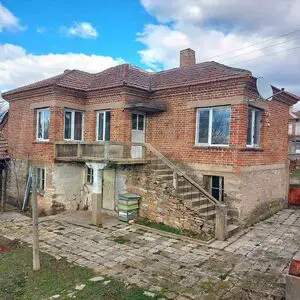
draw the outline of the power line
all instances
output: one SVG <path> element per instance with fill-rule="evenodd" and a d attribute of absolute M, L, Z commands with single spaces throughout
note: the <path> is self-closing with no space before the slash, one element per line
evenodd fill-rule
<path fill-rule="evenodd" d="M 268 56 L 270 56 L 285 52 L 293 50 L 298 49 L 300 48 L 300 46 L 296 46 L 298 47 L 288 48 L 290 49 L 285 49 L 281 51 L 271 53 L 260 56 L 253 58 L 245 60 L 244 60 L 234 63 L 235 65 L 249 61 L 256 60 L 254 59 L 258 59 Z"/>
<path fill-rule="evenodd" d="M 274 47 L 274 46 L 284 44 L 291 41 L 294 41 L 300 38 L 300 36 L 295 39 L 291 39 L 284 41 L 283 41 L 279 43 L 272 44 L 268 46 L 261 48 L 251 51 L 246 52 L 229 58 L 219 61 L 222 63 L 229 60 L 236 59 L 234 58 L 238 57 L 248 54 L 262 50 L 263 50 Z"/>
<path fill-rule="evenodd" d="M 205 61 L 208 61 L 218 57 L 220 57 L 230 53 L 245 49 L 252 47 L 258 44 L 265 43 L 272 40 L 287 36 L 293 34 L 297 32 L 300 32 L 300 29 L 298 29 L 284 34 L 267 39 L 266 40 L 257 42 L 247 46 L 243 47 L 230 51 L 226 52 L 222 54 L 205 59 Z"/>

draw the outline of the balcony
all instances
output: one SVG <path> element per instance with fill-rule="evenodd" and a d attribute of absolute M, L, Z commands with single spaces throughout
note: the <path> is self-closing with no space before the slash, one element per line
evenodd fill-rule
<path fill-rule="evenodd" d="M 55 157 L 56 161 L 71 162 L 99 162 L 121 164 L 142 164 L 147 163 L 146 154 L 146 149 L 144 144 L 136 143 L 110 142 L 74 142 L 65 141 L 61 142 L 55 142 Z"/>

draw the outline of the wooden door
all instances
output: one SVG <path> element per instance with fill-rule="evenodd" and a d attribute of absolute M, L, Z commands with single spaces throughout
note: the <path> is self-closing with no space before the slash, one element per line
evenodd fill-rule
<path fill-rule="evenodd" d="M 104 209 L 111 210 L 113 211 L 115 207 L 115 179 L 116 175 L 115 173 L 115 169 L 104 169 L 103 172 L 103 205 L 102 205 Z"/>

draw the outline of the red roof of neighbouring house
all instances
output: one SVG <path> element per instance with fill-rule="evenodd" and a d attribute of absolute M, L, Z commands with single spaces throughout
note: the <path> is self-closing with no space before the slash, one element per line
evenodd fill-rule
<path fill-rule="evenodd" d="M 229 67 L 215 62 L 203 62 L 192 66 L 176 68 L 159 72 L 148 72 L 134 66 L 128 64 L 124 64 L 112 67 L 96 74 L 92 74 L 77 70 L 67 70 L 63 73 L 59 75 L 4 93 L 3 96 L 17 93 L 29 90 L 53 85 L 75 89 L 77 90 L 88 91 L 113 87 L 124 85 L 135 87 L 149 91 L 153 91 L 173 87 L 225 80 L 242 77 L 251 76 L 251 72 L 246 70 Z"/>

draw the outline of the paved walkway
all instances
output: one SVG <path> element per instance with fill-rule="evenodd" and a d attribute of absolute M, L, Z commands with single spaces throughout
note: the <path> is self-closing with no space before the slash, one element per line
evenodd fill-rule
<path fill-rule="evenodd" d="M 300 252 L 300 210 L 291 210 L 287 209 L 260 223 L 242 233 L 238 233 L 225 242 L 215 241 L 208 245 L 202 245 L 164 236 L 136 226 L 118 222 L 114 219 L 107 217 L 102 228 L 93 227 L 86 223 L 86 212 L 67 213 L 40 219 L 40 244 L 41 250 L 59 258 L 63 257 L 76 264 L 93 268 L 101 275 L 112 276 L 155 292 L 162 291 L 167 298 L 176 299 L 272 299 L 284 297 L 285 280 L 284 275 L 287 271 L 291 257 Z M 8 213 L 0 216 L 0 235 L 12 239 L 16 238 L 26 242 L 31 242 L 31 219 L 15 213 Z"/>

